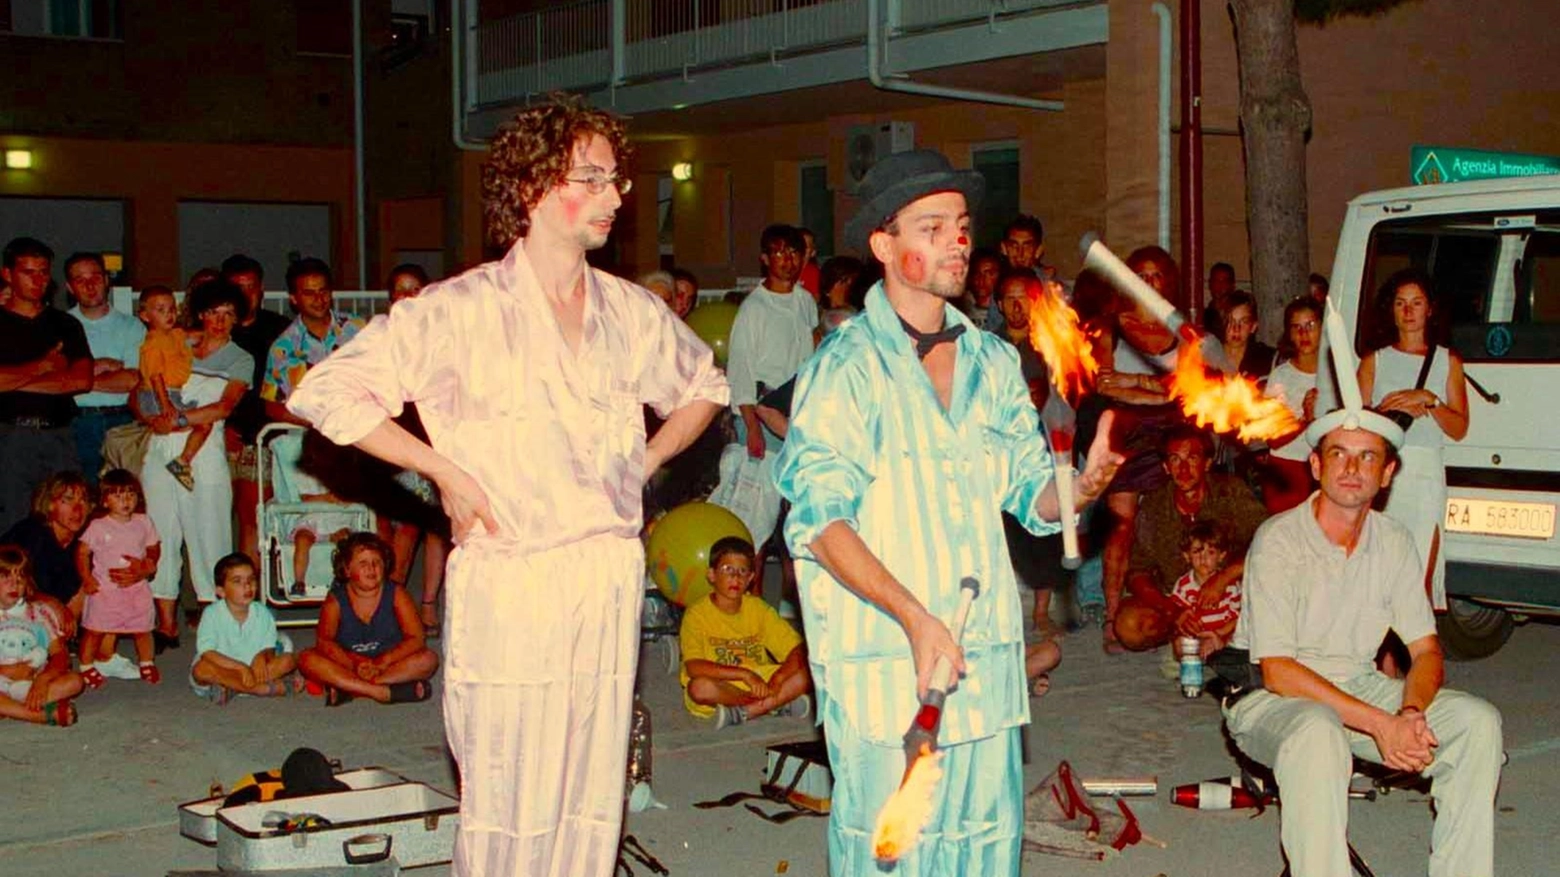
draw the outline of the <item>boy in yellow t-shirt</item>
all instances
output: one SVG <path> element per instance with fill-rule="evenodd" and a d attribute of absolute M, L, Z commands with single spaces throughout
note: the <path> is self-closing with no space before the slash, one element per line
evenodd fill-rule
<path fill-rule="evenodd" d="M 714 589 L 708 598 L 689 607 L 681 623 L 680 638 L 683 661 L 681 676 L 687 710 L 698 718 L 713 718 L 717 729 L 769 713 L 804 717 L 811 709 L 807 693 L 812 688 L 804 645 L 799 634 L 760 597 L 746 593 L 754 577 L 755 554 L 753 546 L 744 539 L 729 537 L 717 541 L 710 551 L 710 567 L 706 574 Z"/>

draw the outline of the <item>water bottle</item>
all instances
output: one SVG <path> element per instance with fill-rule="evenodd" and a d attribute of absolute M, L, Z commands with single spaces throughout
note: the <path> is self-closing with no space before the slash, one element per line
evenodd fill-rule
<path fill-rule="evenodd" d="M 1202 696 L 1204 681 L 1204 673 L 1199 641 L 1196 637 L 1179 637 L 1176 642 L 1177 651 L 1179 655 L 1179 682 L 1183 697 L 1196 698 Z"/>
<path fill-rule="evenodd" d="M 652 746 L 653 735 L 651 713 L 636 692 L 632 706 L 628 760 L 626 765 L 625 794 L 631 794 L 637 785 L 650 783 L 653 775 Z"/>

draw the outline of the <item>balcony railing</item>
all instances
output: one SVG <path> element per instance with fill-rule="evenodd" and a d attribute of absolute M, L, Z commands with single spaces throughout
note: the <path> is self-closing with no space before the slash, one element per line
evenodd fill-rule
<path fill-rule="evenodd" d="M 492 106 L 556 90 L 591 90 L 690 75 L 697 70 L 773 60 L 865 41 L 866 0 L 583 0 L 579 3 L 477 24 L 470 35 L 475 49 L 475 92 L 468 94 L 469 106 Z M 883 5 L 889 34 L 934 30 L 1012 15 L 1079 4 L 1079 0 L 891 0 Z M 620 57 L 614 57 L 613 45 L 620 46 Z"/>
<path fill-rule="evenodd" d="M 336 290 L 333 295 L 333 308 L 338 314 L 367 320 L 378 314 L 388 313 L 389 295 L 388 290 Z M 132 287 L 113 287 L 110 291 L 110 303 L 116 310 L 134 315 L 136 311 L 137 293 Z M 290 317 L 294 315 L 287 290 L 268 290 L 263 292 L 262 307 Z M 182 306 L 185 295 L 184 290 L 174 290 L 175 302 Z"/>

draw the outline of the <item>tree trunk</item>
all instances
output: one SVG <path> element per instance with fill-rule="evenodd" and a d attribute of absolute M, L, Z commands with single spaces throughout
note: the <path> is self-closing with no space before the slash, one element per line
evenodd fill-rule
<path fill-rule="evenodd" d="M 1301 82 L 1294 0 L 1228 0 L 1233 17 L 1240 74 L 1240 117 L 1243 130 L 1248 231 L 1251 249 L 1254 295 L 1259 303 L 1264 335 L 1272 339 L 1280 333 L 1284 304 L 1306 291 L 1309 263 L 1306 140 L 1311 120 L 1311 107 Z"/>

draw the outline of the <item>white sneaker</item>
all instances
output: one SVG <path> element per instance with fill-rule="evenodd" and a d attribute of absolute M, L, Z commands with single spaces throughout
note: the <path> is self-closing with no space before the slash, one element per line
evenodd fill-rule
<path fill-rule="evenodd" d="M 806 717 L 810 714 L 812 704 L 810 695 L 802 694 L 776 711 L 776 715 L 787 717 Z"/>
<path fill-rule="evenodd" d="M 138 665 L 121 655 L 117 653 L 107 660 L 98 662 L 96 666 L 105 677 L 128 680 L 140 680 L 140 673 Z"/>
<path fill-rule="evenodd" d="M 744 707 L 717 705 L 714 720 L 714 726 L 716 730 L 738 725 L 745 723 L 749 717 Z"/>

